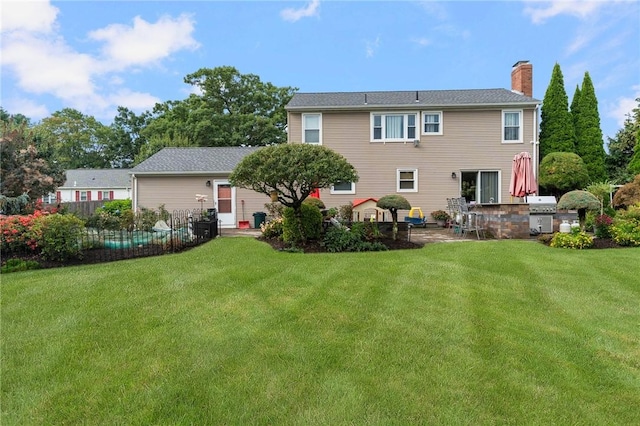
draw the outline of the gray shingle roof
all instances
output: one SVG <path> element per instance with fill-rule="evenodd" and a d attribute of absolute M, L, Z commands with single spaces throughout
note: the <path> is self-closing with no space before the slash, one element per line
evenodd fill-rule
<path fill-rule="evenodd" d="M 138 174 L 152 173 L 175 174 L 222 173 L 228 173 L 234 170 L 236 166 L 244 157 L 260 148 L 261 147 L 183 147 L 181 148 L 165 148 L 155 154 L 132 169 L 131 172 Z"/>
<path fill-rule="evenodd" d="M 392 91 L 379 92 L 346 92 L 324 93 L 296 93 L 288 104 L 286 109 L 297 109 L 322 108 L 331 109 L 372 109 L 378 107 L 426 107 L 430 108 L 441 107 L 528 104 L 534 105 L 540 103 L 538 99 L 531 98 L 506 89 L 471 89 L 467 90 Z"/>
<path fill-rule="evenodd" d="M 113 188 L 130 188 L 131 184 L 130 169 L 75 169 L 66 171 L 66 180 L 61 189 L 72 188 L 96 188 L 100 189 Z"/>

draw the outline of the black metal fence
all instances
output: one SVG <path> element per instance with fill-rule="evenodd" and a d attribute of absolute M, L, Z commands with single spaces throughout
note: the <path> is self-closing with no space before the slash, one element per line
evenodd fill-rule
<path fill-rule="evenodd" d="M 51 267 L 78 264 L 98 263 L 178 252 L 199 245 L 212 239 L 220 234 L 220 230 L 216 212 L 212 209 L 206 212 L 195 210 L 177 210 L 169 215 L 152 217 L 148 213 L 143 220 L 135 220 L 137 225 L 128 229 L 107 229 L 85 228 L 78 243 L 81 249 L 80 255 L 63 262 L 48 261 L 44 259 L 38 259 L 44 267 Z M 21 253 L 12 252 L 8 253 L 3 250 L 3 260 L 10 258 L 25 258 L 37 256 L 36 252 L 25 250 Z"/>

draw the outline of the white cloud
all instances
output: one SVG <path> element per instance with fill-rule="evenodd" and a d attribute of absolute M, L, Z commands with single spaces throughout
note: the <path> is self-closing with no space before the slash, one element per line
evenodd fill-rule
<path fill-rule="evenodd" d="M 438 20 L 443 21 L 447 19 L 449 15 L 444 3 L 433 1 L 420 1 L 419 3 L 423 10 L 428 14 L 434 18 Z"/>
<path fill-rule="evenodd" d="M 15 80 L 15 87 L 28 94 L 51 95 L 62 101 L 63 106 L 78 109 L 84 113 L 103 117 L 116 106 L 121 105 L 132 109 L 151 108 L 159 100 L 151 94 L 135 92 L 125 87 L 124 75 L 113 72 L 135 67 L 154 66 L 181 50 L 198 48 L 199 44 L 192 38 L 195 23 L 188 15 L 181 15 L 176 18 L 162 16 L 154 24 L 135 16 L 130 26 L 115 24 L 89 33 L 89 38 L 103 43 L 102 56 L 82 53 L 72 48 L 58 32 L 56 18 L 59 10 L 46 2 L 10 2 L 2 2 L 2 43 L 0 47 L 0 61 L 3 77 Z M 15 111 L 27 115 L 25 111 L 33 111 L 32 116 L 39 117 L 44 112 L 34 101 L 14 102 Z M 9 101 L 2 99 L 3 105 Z"/>
<path fill-rule="evenodd" d="M 377 36 L 375 40 L 371 41 L 372 40 L 365 40 L 365 47 L 366 57 L 370 58 L 374 56 L 380 44 L 380 36 Z"/>
<path fill-rule="evenodd" d="M 415 44 L 416 44 L 420 47 L 424 47 L 428 46 L 432 44 L 432 41 L 429 39 L 425 37 L 420 37 L 416 38 L 412 38 L 411 41 Z"/>
<path fill-rule="evenodd" d="M 524 10 L 525 14 L 530 15 L 533 23 L 540 24 L 551 18 L 562 15 L 568 15 L 577 17 L 583 19 L 594 14 L 600 7 L 606 6 L 606 2 L 602 1 L 586 0 L 567 0 L 545 1 L 528 0 L 526 3 L 527 5 Z"/>
<path fill-rule="evenodd" d="M 635 99 L 640 98 L 640 85 L 636 85 L 631 88 L 632 95 L 629 97 L 618 97 L 615 102 L 607 108 L 607 116 L 615 119 L 620 128 L 623 128 L 627 115 L 632 114 L 632 110 L 638 107 L 638 103 Z"/>
<path fill-rule="evenodd" d="M 13 34 L 5 35 L 3 42 L 1 64 L 12 69 L 19 87 L 26 92 L 40 94 L 51 94 L 62 99 L 68 99 L 93 93 L 95 89 L 91 77 L 97 66 L 96 61 L 89 56 L 74 51 L 59 37 L 44 38 L 30 34 L 20 32 Z"/>
<path fill-rule="evenodd" d="M 10 113 L 19 113 L 29 118 L 34 122 L 46 117 L 51 113 L 46 106 L 37 103 L 29 99 L 21 98 L 11 98 L 9 99 L 3 99 L 3 108 Z"/>
<path fill-rule="evenodd" d="M 105 57 L 104 64 L 114 69 L 122 69 L 134 65 L 142 65 L 151 64 L 166 58 L 177 51 L 185 49 L 194 50 L 200 46 L 191 36 L 194 30 L 194 22 L 188 15 L 182 15 L 175 19 L 168 16 L 163 16 L 155 23 L 149 23 L 138 16 L 134 18 L 132 27 L 120 24 L 113 24 L 101 29 L 90 32 L 89 37 L 94 40 L 105 42 L 102 51 Z"/>
<path fill-rule="evenodd" d="M 289 8 L 282 10 L 280 14 L 283 19 L 287 21 L 294 22 L 307 17 L 318 16 L 319 10 L 320 0 L 312 0 L 307 6 L 299 9 Z"/>
<path fill-rule="evenodd" d="M 42 0 L 40 1 L 2 1 L 2 11 L 0 19 L 1 24 L 1 32 L 16 31 L 18 30 L 31 32 L 46 33 L 53 31 L 55 22 L 59 9 L 49 4 L 49 0 Z"/>

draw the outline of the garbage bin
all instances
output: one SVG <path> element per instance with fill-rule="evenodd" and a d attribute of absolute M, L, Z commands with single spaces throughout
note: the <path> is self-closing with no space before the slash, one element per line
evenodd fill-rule
<path fill-rule="evenodd" d="M 261 225 L 265 222 L 266 218 L 266 213 L 262 212 L 255 212 L 254 214 L 253 212 L 254 222 L 254 228 L 259 229 Z"/>

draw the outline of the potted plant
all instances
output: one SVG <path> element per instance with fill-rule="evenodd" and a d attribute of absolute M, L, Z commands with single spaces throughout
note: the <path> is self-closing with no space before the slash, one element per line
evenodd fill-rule
<path fill-rule="evenodd" d="M 446 211 L 442 210 L 437 210 L 432 212 L 431 211 L 431 215 L 439 226 L 445 226 L 447 220 L 451 219 L 449 215 Z"/>

